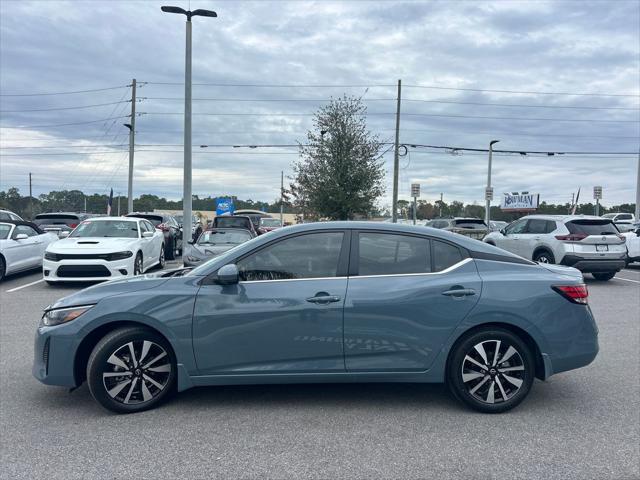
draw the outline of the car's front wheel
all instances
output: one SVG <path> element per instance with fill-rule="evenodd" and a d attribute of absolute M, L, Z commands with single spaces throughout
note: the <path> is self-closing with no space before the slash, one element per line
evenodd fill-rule
<path fill-rule="evenodd" d="M 167 238 L 167 242 L 165 250 L 165 256 L 167 260 L 174 260 L 175 258 L 175 239 L 171 237 Z"/>
<path fill-rule="evenodd" d="M 134 263 L 133 274 L 135 276 L 142 274 L 143 270 L 143 260 L 142 253 L 138 252 L 135 259 Z"/>
<path fill-rule="evenodd" d="M 616 274 L 616 272 L 608 272 L 604 273 L 592 273 L 593 277 L 597 280 L 602 281 L 606 281 L 610 280 L 614 278 Z"/>
<path fill-rule="evenodd" d="M 128 327 L 115 330 L 102 338 L 94 348 L 89 358 L 87 366 L 87 382 L 92 396 L 105 408 L 118 413 L 134 413 L 155 407 L 168 397 L 174 390 L 176 375 L 176 361 L 172 350 L 164 338 L 152 331 L 139 327 Z"/>
<path fill-rule="evenodd" d="M 448 384 L 455 397 L 471 408 L 486 413 L 502 413 L 515 407 L 528 395 L 535 376 L 534 359 L 529 347 L 517 336 L 510 331 L 498 328 L 488 328 L 470 334 L 457 343 L 452 352 L 448 368 Z"/>
<path fill-rule="evenodd" d="M 166 265 L 165 254 L 165 250 L 164 243 L 161 247 L 159 257 L 158 265 L 160 269 L 164 269 L 165 265 Z"/>
<path fill-rule="evenodd" d="M 533 258 L 533 261 L 540 263 L 551 264 L 555 264 L 555 260 L 554 255 L 550 252 L 546 250 L 542 250 L 537 252 L 536 252 Z"/>

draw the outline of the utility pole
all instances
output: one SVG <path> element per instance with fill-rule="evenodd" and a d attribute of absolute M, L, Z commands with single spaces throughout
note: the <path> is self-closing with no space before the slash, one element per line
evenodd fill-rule
<path fill-rule="evenodd" d="M 87 195 L 83 194 L 84 204 L 84 213 L 87 213 L 87 203 L 86 196 Z"/>
<path fill-rule="evenodd" d="M 399 162 L 399 139 L 400 121 L 401 99 L 401 81 L 399 78 L 397 89 L 397 102 L 396 119 L 395 132 L 394 155 L 393 187 L 392 212 L 392 222 L 397 224 L 398 188 Z"/>
<path fill-rule="evenodd" d="M 439 216 L 440 217 L 442 217 L 442 212 L 443 196 L 443 192 L 441 192 L 440 195 Z"/>
<path fill-rule="evenodd" d="M 128 211 L 129 213 L 133 212 L 133 181 L 134 159 L 135 131 L 136 109 L 136 87 L 137 83 L 135 77 L 132 81 L 131 110 L 131 117 L 130 124 L 125 124 L 130 131 L 129 134 L 129 161 L 128 184 Z"/>
<path fill-rule="evenodd" d="M 119 192 L 117 193 L 118 197 L 117 212 L 118 217 L 119 216 L 121 215 L 120 205 L 120 202 L 121 192 Z"/>
<path fill-rule="evenodd" d="M 486 207 L 485 208 L 485 222 L 487 226 L 489 226 L 490 218 L 490 211 L 491 201 L 493 197 L 493 190 L 491 186 L 492 155 L 493 149 L 493 145 L 499 142 L 499 140 L 492 140 L 490 143 L 489 148 L 488 171 L 487 184 L 485 192 Z"/>
<path fill-rule="evenodd" d="M 29 176 L 29 210 L 30 218 L 33 219 L 33 205 L 32 198 L 33 200 L 32 193 L 32 174 L 30 171 Z"/>
<path fill-rule="evenodd" d="M 283 212 L 284 192 L 284 175 L 282 170 L 281 172 L 281 185 L 280 206 L 280 227 L 284 226 L 283 217 Z"/>

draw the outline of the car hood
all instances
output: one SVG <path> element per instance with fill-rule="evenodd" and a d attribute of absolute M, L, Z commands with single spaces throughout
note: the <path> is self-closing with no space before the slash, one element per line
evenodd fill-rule
<path fill-rule="evenodd" d="M 155 288 L 168 281 L 168 278 L 164 278 L 153 275 L 144 275 L 135 277 L 113 280 L 91 286 L 73 294 L 60 299 L 45 309 L 60 308 L 71 306 L 94 304 L 107 297 L 124 293 L 128 293 Z"/>
<path fill-rule="evenodd" d="M 47 252 L 58 253 L 80 253 L 84 252 L 91 253 L 110 253 L 127 249 L 138 242 L 138 238 L 118 238 L 96 237 L 85 237 L 83 238 L 67 238 L 59 240 L 47 248 Z"/>
<path fill-rule="evenodd" d="M 193 250 L 195 250 L 197 254 L 204 256 L 216 256 L 221 254 L 229 250 L 238 244 L 226 244 L 222 245 L 192 245 Z"/>

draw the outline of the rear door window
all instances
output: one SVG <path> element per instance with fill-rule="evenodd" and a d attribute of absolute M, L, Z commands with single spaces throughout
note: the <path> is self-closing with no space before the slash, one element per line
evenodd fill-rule
<path fill-rule="evenodd" d="M 525 232 L 526 226 L 528 220 L 526 219 L 522 219 L 512 223 L 506 227 L 505 232 L 507 234 L 520 234 Z"/>
<path fill-rule="evenodd" d="M 555 223 L 540 219 L 530 219 L 528 222 L 525 233 L 534 234 L 544 234 L 548 233 L 554 229 L 555 229 Z M 550 227 L 550 223 L 554 225 L 553 227 Z M 553 228 L 550 231 L 549 228 Z"/>
<path fill-rule="evenodd" d="M 614 235 L 619 233 L 619 232 L 615 225 L 610 220 L 606 219 L 599 220 L 593 219 L 585 219 L 583 220 L 573 220 L 566 223 L 566 226 L 570 233 L 575 234 L 598 235 Z"/>
<path fill-rule="evenodd" d="M 358 275 L 384 275 L 397 274 L 426 273 L 431 271 L 431 264 L 430 243 L 429 239 L 409 235 L 361 232 L 359 236 L 358 271 Z"/>
<path fill-rule="evenodd" d="M 446 269 L 460 262 L 464 258 L 463 254 L 459 248 L 451 244 L 436 240 L 432 240 L 433 271 L 438 272 Z"/>

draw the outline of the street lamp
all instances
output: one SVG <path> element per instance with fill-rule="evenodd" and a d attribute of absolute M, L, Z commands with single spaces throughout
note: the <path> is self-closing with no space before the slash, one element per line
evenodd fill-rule
<path fill-rule="evenodd" d="M 489 145 L 488 173 L 487 182 L 487 186 L 485 192 L 486 207 L 485 208 L 485 222 L 487 226 L 489 226 L 490 218 L 490 211 L 491 201 L 493 197 L 493 192 L 491 186 L 491 179 L 492 159 L 493 145 L 499 142 L 499 140 L 492 140 Z"/>
<path fill-rule="evenodd" d="M 191 111 L 192 99 L 191 93 L 192 87 L 192 29 L 191 18 L 194 16 L 217 17 L 216 12 L 208 10 L 200 9 L 189 11 L 173 6 L 162 6 L 161 11 L 168 13 L 184 14 L 187 18 L 186 25 L 186 44 L 185 67 L 185 98 L 184 121 L 184 170 L 183 193 L 183 240 L 186 232 L 187 238 L 191 238 L 192 226 L 192 153 Z"/>

